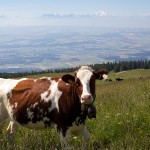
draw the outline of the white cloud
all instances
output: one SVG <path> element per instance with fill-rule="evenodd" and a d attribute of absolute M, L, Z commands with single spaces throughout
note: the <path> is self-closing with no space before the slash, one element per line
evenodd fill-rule
<path fill-rule="evenodd" d="M 110 13 L 109 13 L 105 11 L 99 11 L 94 14 L 97 16 L 110 16 Z"/>

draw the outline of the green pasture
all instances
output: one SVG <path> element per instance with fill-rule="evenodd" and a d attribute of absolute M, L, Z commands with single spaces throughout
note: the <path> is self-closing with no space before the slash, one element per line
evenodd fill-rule
<path fill-rule="evenodd" d="M 87 125 L 89 130 L 91 134 L 91 138 L 88 146 L 88 150 L 150 150 L 150 70 L 134 70 L 130 71 L 116 73 L 110 72 L 109 76 L 112 80 L 112 82 L 98 81 L 96 83 L 96 99 L 94 103 L 97 109 L 97 115 L 96 119 L 87 120 Z M 17 133 L 16 139 L 16 143 L 14 145 L 10 145 L 7 138 L 6 133 L 7 122 L 5 122 L 4 126 L 1 130 L 0 137 L 0 150 L 55 150 L 53 149 L 61 150 L 58 134 L 52 129 L 38 130 L 32 130 L 20 127 Z M 82 141 L 81 137 L 71 137 L 70 144 L 73 150 L 82 150 Z M 63 74 L 41 74 L 39 75 L 33 76 L 30 78 L 37 78 L 43 76 L 60 76 Z M 118 81 L 114 80 L 118 77 L 123 78 L 123 81 Z M 139 77 L 143 77 L 140 80 Z"/>

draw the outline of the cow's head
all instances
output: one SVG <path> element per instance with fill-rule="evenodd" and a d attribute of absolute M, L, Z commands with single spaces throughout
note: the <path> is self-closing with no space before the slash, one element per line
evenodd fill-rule
<path fill-rule="evenodd" d="M 91 67 L 85 66 L 80 67 L 75 73 L 75 76 L 69 75 L 69 74 L 62 76 L 62 80 L 68 83 L 72 82 L 72 83 L 77 89 L 78 94 L 80 98 L 81 103 L 84 104 L 91 104 L 93 101 L 95 97 L 95 80 L 98 79 L 106 79 L 107 77 L 107 73 L 108 73 L 107 71 L 103 69 L 97 72 L 95 72 Z"/>

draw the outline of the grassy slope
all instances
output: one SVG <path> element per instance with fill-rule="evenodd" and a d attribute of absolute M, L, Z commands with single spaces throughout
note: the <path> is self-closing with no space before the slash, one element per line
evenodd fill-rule
<path fill-rule="evenodd" d="M 97 141 L 98 148 L 108 148 L 116 150 L 117 149 L 148 149 L 150 145 L 150 130 L 149 132 L 150 124 L 150 70 L 136 70 L 132 71 L 124 72 L 117 74 L 110 74 L 111 78 L 119 77 L 124 78 L 124 81 L 116 82 L 117 81 L 106 83 L 97 83 L 97 97 L 96 104 L 98 113 L 97 115 L 97 119 L 92 123 L 94 127 L 93 133 L 92 133 L 94 141 Z M 144 76 L 144 79 L 138 79 L 139 76 Z"/>
<path fill-rule="evenodd" d="M 112 82 L 97 81 L 96 86 L 97 91 L 97 96 L 95 101 L 95 105 L 97 109 L 97 119 L 88 120 L 87 125 L 91 134 L 91 138 L 89 146 L 89 150 L 94 149 L 105 149 L 118 150 L 122 149 L 133 150 L 148 150 L 150 146 L 150 84 L 150 70 L 135 70 L 131 71 L 123 72 L 118 74 L 114 73 L 110 73 L 110 78 L 114 81 Z M 60 145 L 58 136 L 54 130 L 33 131 L 28 129 L 20 128 L 17 133 L 15 149 L 33 149 L 31 150 L 38 149 L 47 150 L 53 148 L 53 145 L 59 149 Z M 0 134 L 0 149 L 11 149 L 11 147 L 7 140 L 5 136 L 5 127 L 2 134 Z M 72 149 L 81 149 L 82 142 L 80 138 L 72 138 L 70 142 L 72 146 L 77 145 Z M 124 78 L 124 80 L 119 82 L 115 81 L 116 77 Z M 141 76 L 146 77 L 143 79 L 137 79 Z M 42 76 L 52 76 L 51 74 L 49 75 L 39 75 Z M 57 74 L 59 76 L 61 74 Z"/>

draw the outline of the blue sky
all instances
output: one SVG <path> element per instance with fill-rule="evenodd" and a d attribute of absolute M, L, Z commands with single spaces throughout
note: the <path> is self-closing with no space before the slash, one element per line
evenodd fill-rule
<path fill-rule="evenodd" d="M 69 25 L 84 25 L 111 26 L 115 26 L 119 24 L 125 26 L 129 26 L 150 27 L 150 0 L 0 0 L 0 26 L 13 25 Z M 98 18 L 92 18 L 96 16 Z M 113 20 L 114 16 L 116 18 Z"/>

